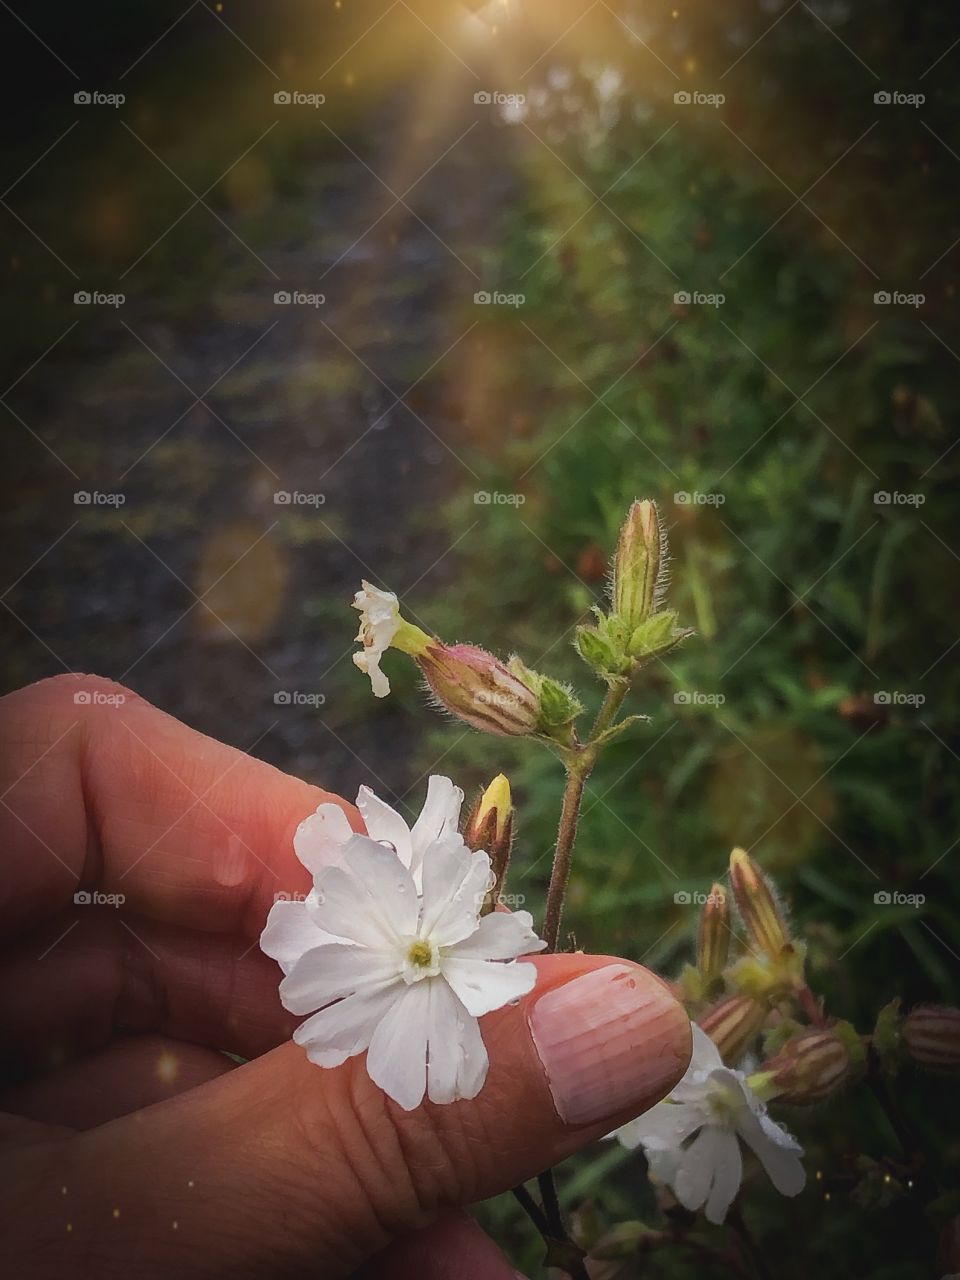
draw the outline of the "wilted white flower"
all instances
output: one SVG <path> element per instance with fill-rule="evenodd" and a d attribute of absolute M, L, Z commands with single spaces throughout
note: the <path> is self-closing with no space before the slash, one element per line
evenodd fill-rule
<path fill-rule="evenodd" d="M 354 664 L 369 676 L 374 696 L 385 697 L 390 691 L 389 681 L 380 668 L 379 663 L 384 652 L 390 645 L 401 625 L 398 599 L 394 593 L 382 591 L 364 580 L 360 591 L 355 594 L 353 606 L 361 612 L 360 628 L 356 639 L 364 645 L 363 650 L 353 655 Z"/>
<path fill-rule="evenodd" d="M 276 902 L 261 941 L 264 951 L 281 960 L 286 975 L 280 985 L 281 1001 L 292 1014 L 310 1014 L 293 1035 L 312 1061 L 323 1067 L 335 1067 L 366 1050 L 369 1077 L 406 1111 L 418 1107 L 425 1094 L 435 1103 L 475 1097 L 485 1081 L 489 1062 L 476 1019 L 530 992 L 536 980 L 535 966 L 515 962 L 517 957 L 541 949 L 528 912 L 479 914 L 492 878 L 488 856 L 468 850 L 459 837 L 446 832 L 423 848 L 418 885 L 398 850 L 368 837 L 352 835 L 339 850 L 340 865 L 322 867 L 304 904 Z M 302 906 L 296 953 L 287 923 L 278 927 L 277 909 Z M 412 862 L 415 830 L 409 836 Z M 430 826 L 440 809 L 431 810 Z M 393 824 L 401 845 L 403 833 Z"/>
<path fill-rule="evenodd" d="M 805 1172 L 800 1159 L 803 1150 L 790 1134 L 771 1119 L 743 1073 L 724 1066 L 717 1047 L 701 1028 L 693 1026 L 693 1057 L 685 1075 L 668 1098 L 617 1131 L 615 1136 L 629 1149 L 642 1144 L 653 1175 L 670 1186 L 680 1203 L 692 1211 L 704 1207 L 708 1221 L 722 1223 L 739 1189 L 742 1176 L 741 1140 L 754 1151 L 777 1190 L 790 1197 L 799 1193 L 805 1184 Z"/>

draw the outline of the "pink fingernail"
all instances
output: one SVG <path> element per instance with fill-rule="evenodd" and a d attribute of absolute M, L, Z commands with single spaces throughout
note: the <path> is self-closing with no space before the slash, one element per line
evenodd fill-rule
<path fill-rule="evenodd" d="M 544 994 L 533 1007 L 528 1019 L 534 1043 L 542 1062 L 559 1116 L 568 1125 L 586 1125 L 619 1115 L 635 1106 L 637 1112 L 664 1095 L 683 1073 L 689 1059 L 690 1045 L 686 1014 L 664 985 L 638 966 L 620 963 L 598 968 Z"/>

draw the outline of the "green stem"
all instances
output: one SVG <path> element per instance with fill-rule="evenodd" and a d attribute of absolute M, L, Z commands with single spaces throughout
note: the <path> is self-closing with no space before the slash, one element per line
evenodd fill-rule
<path fill-rule="evenodd" d="M 749 1258 L 759 1280 L 773 1280 L 773 1276 L 767 1265 L 761 1250 L 746 1222 L 739 1204 L 735 1204 L 728 1213 L 727 1222 L 740 1241 L 745 1253 Z"/>
<path fill-rule="evenodd" d="M 584 788 L 596 762 L 599 751 L 596 739 L 610 728 L 626 696 L 628 685 L 624 683 L 609 687 L 595 721 L 588 742 L 579 748 L 567 767 L 567 778 L 564 791 L 554 859 L 548 891 L 543 933 L 548 950 L 552 952 L 557 949 L 564 901 L 569 878 Z"/>

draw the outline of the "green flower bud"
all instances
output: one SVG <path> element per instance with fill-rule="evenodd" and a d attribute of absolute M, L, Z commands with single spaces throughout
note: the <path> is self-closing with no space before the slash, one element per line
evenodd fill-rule
<path fill-rule="evenodd" d="M 656 504 L 649 500 L 634 502 L 621 529 L 613 569 L 613 608 L 632 629 L 645 621 L 658 607 L 667 585 L 667 539 Z"/>

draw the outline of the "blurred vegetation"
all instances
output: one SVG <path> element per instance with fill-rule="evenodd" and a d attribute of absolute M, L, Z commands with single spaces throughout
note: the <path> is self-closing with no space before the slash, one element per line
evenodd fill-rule
<path fill-rule="evenodd" d="M 430 769 L 476 786 L 505 769 L 521 810 L 510 890 L 541 911 L 563 777 L 545 750 L 429 721 L 410 668 L 387 656 L 395 696 L 378 705 L 349 661 L 348 585 L 370 566 L 434 632 L 520 656 L 591 695 L 590 677 L 568 642 L 598 596 L 621 517 L 634 496 L 656 497 L 671 529 L 674 606 L 698 634 L 639 688 L 629 707 L 652 718 L 608 750 L 589 785 L 564 925 L 576 946 L 638 958 L 670 976 L 689 957 L 696 912 L 673 895 L 710 887 L 734 844 L 745 845 L 777 880 L 797 928 L 810 940 L 811 985 L 864 1031 L 888 999 L 960 1001 L 958 706 L 956 316 L 956 17 L 950 5 L 752 0 L 682 11 L 661 3 L 613 4 L 559 37 L 579 8 L 557 4 L 554 31 L 544 3 L 530 48 L 476 59 L 491 86 L 528 97 L 521 118 L 502 119 L 467 181 L 434 171 L 451 222 L 442 231 L 491 288 L 525 295 L 522 307 L 473 308 L 471 281 L 436 242 L 384 275 L 423 227 L 400 211 L 371 238 L 369 270 L 351 269 L 334 324 L 369 368 L 300 315 L 224 381 L 219 407 L 293 488 L 346 461 L 345 477 L 322 517 L 284 509 L 253 580 L 230 574 L 216 610 L 273 664 L 270 681 L 231 641 L 174 629 L 184 606 L 166 571 L 104 521 L 89 521 L 10 596 L 43 640 L 23 636 L 8 656 L 7 685 L 59 669 L 45 648 L 117 676 L 136 658 L 136 686 L 190 722 L 247 745 L 274 719 L 274 673 L 292 688 L 322 681 L 330 713 L 278 731 L 258 752 L 327 783 L 405 779 L 417 803 Z M 341 64 L 376 14 L 371 7 L 233 5 L 227 15 L 258 53 L 225 36 L 207 5 L 132 74 L 127 123 L 199 193 L 274 121 L 272 63 L 287 82 L 312 89 L 330 66 L 328 124 L 404 191 L 386 162 L 424 123 L 393 108 L 398 94 L 451 132 L 405 176 L 411 182 L 470 121 L 471 81 L 449 107 L 423 91 L 444 51 L 426 31 L 424 56 L 384 27 Z M 897 1153 L 897 1136 L 860 1091 L 810 1114 L 780 1115 L 808 1147 L 809 1189 L 789 1203 L 759 1181 L 746 1195 L 747 1214 L 777 1276 L 930 1277 L 935 1226 L 900 1188 L 875 1195 L 856 1160 Z M 117 121 L 91 141 L 87 117 L 8 198 L 88 286 L 111 286 L 193 198 Z M 384 190 L 315 119 L 294 114 L 206 199 L 290 283 L 310 284 L 383 210 Z M 201 392 L 274 320 L 271 279 L 204 209 L 166 233 L 131 276 L 129 317 Z M 202 590 L 276 517 L 276 484 L 198 412 L 155 448 L 131 484 L 124 520 Z M 87 319 L 64 379 L 58 353 L 18 388 L 12 404 L 92 486 L 108 487 L 182 410 L 162 369 L 136 344 Z M 11 379 L 72 324 L 75 281 L 24 231 L 4 265 Z M 171 20 L 162 4 L 108 7 L 102 27 L 77 6 L 50 6 L 73 26 L 39 30 L 108 89 Z M 640 1159 L 611 1144 L 596 1147 L 560 1171 L 563 1202 L 602 1226 L 654 1210 Z M 17 532 L 32 528 L 36 547 L 10 561 L 12 582 L 73 518 L 73 480 L 15 435 L 11 463 Z M 1 92 L 36 106 L 9 165 L 12 180 L 58 135 L 74 82 L 22 31 L 23 64 Z M 957 1185 L 956 1091 L 937 1078 L 906 1078 L 902 1102 L 946 1186 Z M 427 423 L 446 472 L 424 489 L 417 422 L 364 440 L 386 399 L 373 380 L 387 361 L 403 404 Z M 513 1201 L 503 1196 L 481 1212 L 517 1263 L 535 1274 L 539 1248 Z M 703 1258 L 674 1251 L 643 1259 L 644 1277 L 725 1274 Z M 926 94 L 923 110 L 873 104 L 879 88 Z M 924 293 L 923 308 L 873 305 L 878 289 Z M 673 103 L 677 89 L 725 93 L 722 109 Z M 875 892 L 923 893 L 920 908 L 875 904 Z M 677 291 L 725 295 L 722 306 L 674 303 Z M 876 503 L 877 491 L 922 495 L 922 505 Z M 522 496 L 523 502 L 475 503 L 475 491 Z M 910 694 L 915 702 L 877 702 L 880 692 Z M 444 6 L 414 6 L 433 24 Z"/>

